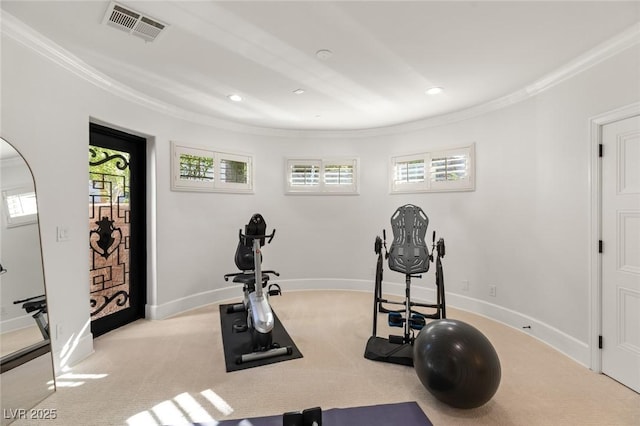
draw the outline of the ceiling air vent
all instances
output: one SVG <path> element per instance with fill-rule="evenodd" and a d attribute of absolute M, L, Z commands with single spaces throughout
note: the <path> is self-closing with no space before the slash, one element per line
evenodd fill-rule
<path fill-rule="evenodd" d="M 120 29 L 128 33 L 139 37 L 147 41 L 154 41 L 168 25 L 162 23 L 155 19 L 151 18 L 129 8 L 111 1 L 104 18 L 103 22 L 110 26 Z"/>

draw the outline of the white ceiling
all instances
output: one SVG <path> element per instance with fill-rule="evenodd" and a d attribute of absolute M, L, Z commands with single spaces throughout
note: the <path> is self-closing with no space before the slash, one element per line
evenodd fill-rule
<path fill-rule="evenodd" d="M 640 22 L 640 2 L 584 1 L 527 2 L 341 1 L 242 1 L 226 2 L 182 1 L 123 1 L 119 3 L 170 25 L 154 42 L 147 42 L 101 23 L 110 1 L 2 1 L 1 8 L 107 76 L 150 97 L 191 112 L 255 126 L 282 129 L 368 129 L 404 123 L 467 109 L 509 95 L 531 84 Z M 434 96 L 425 95 L 426 88 L 441 86 L 445 92 Z M 328 59 L 317 58 L 316 51 L 329 48 L 334 54 Z M 243 97 L 242 103 L 231 102 L 226 96 L 235 92 Z M 292 92 L 300 87 L 306 91 L 298 96 Z"/>

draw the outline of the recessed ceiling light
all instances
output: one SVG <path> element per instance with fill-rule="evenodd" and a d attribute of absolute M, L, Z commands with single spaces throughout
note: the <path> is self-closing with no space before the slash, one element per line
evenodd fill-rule
<path fill-rule="evenodd" d="M 238 102 L 242 101 L 242 97 L 240 95 L 236 94 L 232 94 L 227 96 L 229 100 L 236 102 Z"/>
<path fill-rule="evenodd" d="M 429 95 L 434 95 L 439 94 L 443 92 L 443 88 L 441 87 L 432 87 L 432 88 L 427 89 L 425 93 Z"/>
<path fill-rule="evenodd" d="M 319 59 L 324 60 L 325 60 L 331 57 L 333 53 L 330 50 L 326 49 L 321 49 L 316 52 L 316 55 Z"/>
<path fill-rule="evenodd" d="M 293 93 L 299 95 L 304 93 L 305 91 L 305 90 L 300 88 L 295 90 L 294 89 Z"/>

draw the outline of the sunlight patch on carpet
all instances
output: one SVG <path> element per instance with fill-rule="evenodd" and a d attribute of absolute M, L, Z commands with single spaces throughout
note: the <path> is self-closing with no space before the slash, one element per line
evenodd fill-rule
<path fill-rule="evenodd" d="M 126 421 L 127 426 L 157 426 L 170 424 L 174 426 L 181 425 L 206 424 L 208 426 L 218 425 L 218 423 L 204 406 L 193 396 L 189 392 L 184 392 L 171 399 L 166 400 L 157 404 L 150 409 L 141 412 L 129 417 Z M 220 396 L 211 389 L 207 389 L 199 393 L 204 398 L 219 412 L 226 416 L 234 412 L 233 408 Z"/>
<path fill-rule="evenodd" d="M 219 411 L 226 416 L 230 415 L 234 411 L 232 407 L 222 398 L 211 389 L 208 389 L 200 393 Z"/>

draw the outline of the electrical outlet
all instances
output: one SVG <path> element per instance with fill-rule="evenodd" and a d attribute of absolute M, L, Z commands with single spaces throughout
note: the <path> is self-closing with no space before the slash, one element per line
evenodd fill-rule
<path fill-rule="evenodd" d="M 490 287 L 489 285 L 489 295 L 493 297 L 496 297 L 496 290 L 497 290 L 495 285 L 491 285 Z"/>
<path fill-rule="evenodd" d="M 461 287 L 462 291 L 469 291 L 469 281 L 467 280 L 462 280 L 461 283 Z"/>

